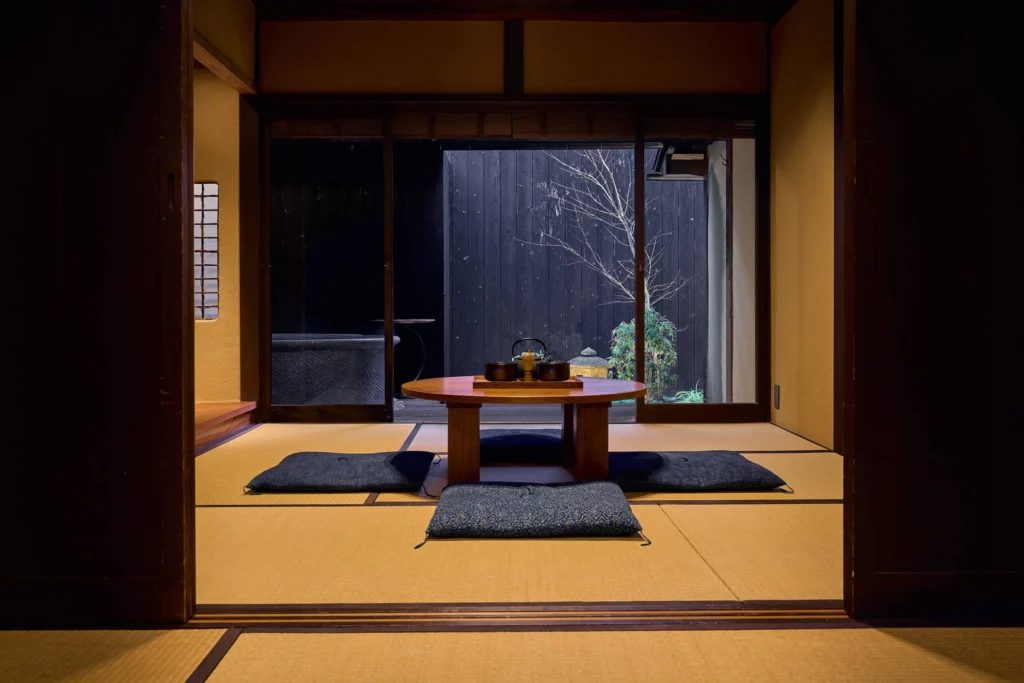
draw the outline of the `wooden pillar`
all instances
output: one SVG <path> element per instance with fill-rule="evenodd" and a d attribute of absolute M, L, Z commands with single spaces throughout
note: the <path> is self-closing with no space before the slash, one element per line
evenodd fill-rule
<path fill-rule="evenodd" d="M 609 474 L 608 457 L 608 416 L 610 403 L 600 403 L 598 404 L 579 404 L 576 408 L 575 461 L 575 477 L 580 480 L 607 479 Z"/>
<path fill-rule="evenodd" d="M 448 484 L 480 480 L 480 404 L 466 404 L 448 403 Z"/>
<path fill-rule="evenodd" d="M 33 55 L 19 63 L 19 76 L 6 89 L 12 101 L 32 103 L 32 115 L 20 117 L 18 134 L 5 139 L 5 157 L 18 171 L 6 180 L 11 225 L 32 225 L 32 230 L 11 230 L 5 245 L 10 253 L 40 255 L 38 261 L 18 265 L 39 275 L 6 302 L 6 313 L 33 333 L 31 342 L 18 344 L 16 360 L 5 366 L 5 377 L 19 397 L 12 419 L 39 438 L 35 457 L 8 459 L 11 482 L 43 482 L 53 496 L 39 506 L 37 486 L 11 486 L 5 493 L 5 510 L 32 511 L 7 524 L 4 536 L 4 577 L 0 585 L 2 628 L 124 628 L 137 624 L 185 623 L 195 612 L 194 353 L 192 175 L 192 3 L 181 0 L 116 0 L 69 11 L 70 3 L 33 3 L 20 12 L 14 52 Z M 29 408 L 53 401 L 53 388 L 74 386 L 75 408 L 61 412 L 59 429 L 44 412 Z"/>

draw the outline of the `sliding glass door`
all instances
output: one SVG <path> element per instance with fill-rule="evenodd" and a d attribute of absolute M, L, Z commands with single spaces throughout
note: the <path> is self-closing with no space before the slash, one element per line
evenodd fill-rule
<path fill-rule="evenodd" d="M 764 387 L 759 391 L 758 345 L 762 335 L 758 321 L 760 249 L 763 245 L 757 229 L 756 154 L 754 138 L 652 137 L 643 141 L 644 168 L 642 188 L 644 207 L 644 278 L 636 284 L 644 299 L 644 363 L 648 393 L 639 416 L 640 421 L 755 421 L 767 418 Z"/>
<path fill-rule="evenodd" d="M 275 122 L 267 148 L 269 203 L 264 248 L 265 271 L 263 397 L 270 419 L 308 421 L 444 421 L 443 406 L 423 405 L 400 396 L 402 383 L 420 377 L 482 374 L 485 362 L 510 360 L 526 348 L 570 363 L 577 374 L 643 380 L 650 388 L 644 401 L 613 406 L 613 421 L 762 421 L 769 417 L 764 138 L 753 136 L 754 121 L 712 124 L 676 119 L 645 119 L 640 127 L 627 110 L 582 109 L 569 116 L 539 108 L 520 113 L 449 116 L 424 112 L 361 120 Z M 536 411 L 528 415 L 484 415 L 495 421 L 542 422 L 548 418 Z M 628 137 L 643 126 L 652 134 Z"/>
<path fill-rule="evenodd" d="M 390 419 L 390 360 L 396 338 L 384 334 L 389 286 L 385 264 L 385 223 L 390 196 L 386 190 L 384 142 L 377 140 L 311 139 L 273 139 L 270 146 L 269 305 L 270 402 L 272 419 L 306 421 L 377 421 Z"/>

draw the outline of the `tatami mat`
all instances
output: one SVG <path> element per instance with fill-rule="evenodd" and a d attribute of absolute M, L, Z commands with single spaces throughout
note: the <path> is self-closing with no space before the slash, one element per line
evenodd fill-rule
<path fill-rule="evenodd" d="M 1019 679 L 1024 668 L 1024 631 L 1009 629 L 941 629 L 889 631 L 866 629 L 798 630 L 452 633 L 339 634 L 243 634 L 208 680 L 212 683 L 310 682 L 315 681 L 383 683 L 413 681 L 420 683 L 476 682 L 591 683 L 597 682 L 644 683 L 782 681 L 828 683 L 955 683 Z"/>
<path fill-rule="evenodd" d="M 61 682 L 130 683 L 182 683 L 206 656 L 224 632 L 220 628 L 165 631 L 0 631 L 0 681 L 23 683 Z"/>
<path fill-rule="evenodd" d="M 781 451 L 822 450 L 820 446 L 769 423 L 744 423 L 740 424 L 614 424 L 609 426 L 609 446 L 611 450 L 694 450 Z M 409 448 L 413 449 L 442 452 L 447 450 L 447 424 L 423 424 Z M 494 428 L 527 428 L 519 425 L 493 425 Z M 546 429 L 558 429 L 558 425 L 544 425 L 538 427 Z"/>
<path fill-rule="evenodd" d="M 794 492 L 790 494 L 779 491 L 761 492 L 665 493 L 626 493 L 631 500 L 644 501 L 734 500 L 739 501 L 761 500 L 780 501 L 805 500 L 841 500 L 843 496 L 843 458 L 835 453 L 746 453 L 744 456 L 776 473 L 788 483 Z M 574 480 L 572 476 L 565 468 L 548 466 L 502 466 L 481 468 L 481 481 L 506 481 L 544 483 L 554 483 Z M 430 470 L 423 489 L 414 493 L 381 493 L 376 500 L 381 503 L 394 503 L 430 501 L 432 496 L 437 496 L 446 484 L 447 465 L 446 456 L 442 455 Z"/>
<path fill-rule="evenodd" d="M 413 430 L 412 424 L 265 424 L 196 458 L 196 504 L 200 506 L 246 505 L 251 506 L 290 505 L 360 505 L 366 500 L 368 493 L 308 494 L 245 494 L 243 488 L 256 474 L 280 462 L 285 456 L 298 451 L 374 452 L 399 449 Z M 775 450 L 786 444 L 799 450 L 815 446 L 770 424 L 745 424 L 737 425 L 611 425 L 611 448 L 622 450 L 668 449 L 695 450 L 710 448 L 730 449 Z M 842 499 L 842 458 L 832 453 L 746 453 L 747 457 L 775 471 L 796 490 L 791 499 Z M 483 468 L 483 480 L 552 482 L 572 480 L 563 468 L 526 468 Z M 726 494 L 649 494 L 630 496 L 642 500 L 744 500 L 773 499 L 785 495 L 780 493 Z M 415 449 L 442 451 L 446 450 L 446 425 L 422 425 L 409 447 Z M 431 468 L 425 491 L 436 496 L 445 484 L 446 463 L 443 459 Z M 414 494 L 381 494 L 378 502 L 402 502 L 430 500 L 422 491 Z M 549 425 L 523 425 L 518 428 L 553 428 Z M 509 427 L 505 425 L 484 425 L 483 429 Z"/>
<path fill-rule="evenodd" d="M 408 424 L 262 424 L 237 438 L 196 458 L 196 505 L 259 505 L 360 504 L 367 498 L 367 493 L 301 494 L 245 494 L 242 488 L 258 474 L 277 464 L 289 454 L 300 451 L 323 451 L 347 453 L 392 451 L 400 448 L 414 427 Z"/>
<path fill-rule="evenodd" d="M 842 505 L 791 505 L 749 504 L 745 505 L 670 506 L 661 507 L 702 557 L 740 600 L 804 600 L 843 599 L 842 568 L 843 564 Z"/>
<path fill-rule="evenodd" d="M 197 591 L 199 603 L 378 603 L 699 600 L 731 600 L 736 598 L 704 563 L 658 505 L 633 508 L 652 544 L 645 547 L 638 538 L 605 539 L 432 540 L 416 551 L 434 509 L 430 507 L 343 507 L 201 508 L 197 510 Z"/>

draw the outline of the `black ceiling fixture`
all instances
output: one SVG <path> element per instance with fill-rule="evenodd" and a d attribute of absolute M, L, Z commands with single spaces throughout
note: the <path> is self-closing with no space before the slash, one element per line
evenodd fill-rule
<path fill-rule="evenodd" d="M 704 180 L 707 174 L 708 163 L 707 154 L 707 141 L 684 141 L 675 143 L 665 143 L 660 146 L 652 168 L 646 175 L 646 179 L 650 181 L 689 181 Z"/>

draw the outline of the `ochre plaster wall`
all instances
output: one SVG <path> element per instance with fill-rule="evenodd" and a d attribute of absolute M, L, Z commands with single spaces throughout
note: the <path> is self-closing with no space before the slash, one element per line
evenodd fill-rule
<path fill-rule="evenodd" d="M 765 23 L 603 22 L 526 21 L 524 25 L 524 91 L 536 94 L 572 94 L 603 93 L 613 94 L 656 93 L 696 94 L 701 93 L 765 93 L 766 87 L 767 29 Z"/>
<path fill-rule="evenodd" d="M 772 422 L 829 447 L 833 445 L 834 186 L 833 3 L 829 0 L 800 0 L 774 28 L 771 37 L 771 372 L 773 384 L 781 385 L 780 409 L 772 411 Z"/>
<path fill-rule="evenodd" d="M 195 325 L 195 401 L 237 401 L 240 397 L 239 259 L 239 95 L 235 90 L 204 69 L 196 69 L 194 84 L 194 176 L 197 181 L 211 181 L 219 183 L 219 317 L 215 320 L 196 320 Z"/>

